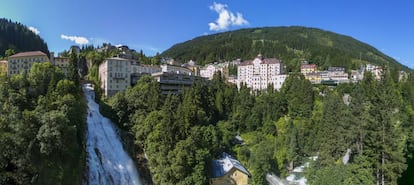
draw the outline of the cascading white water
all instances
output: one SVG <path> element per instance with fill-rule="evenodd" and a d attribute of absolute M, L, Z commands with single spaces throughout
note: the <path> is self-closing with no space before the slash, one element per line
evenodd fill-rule
<path fill-rule="evenodd" d="M 88 104 L 87 129 L 86 141 L 87 161 L 86 176 L 83 184 L 88 185 L 141 185 L 138 173 L 133 161 L 123 148 L 122 144 L 114 126 L 110 120 L 102 116 L 99 111 L 99 105 L 94 100 L 94 91 L 90 84 L 83 85 L 83 90 L 87 100 Z"/>

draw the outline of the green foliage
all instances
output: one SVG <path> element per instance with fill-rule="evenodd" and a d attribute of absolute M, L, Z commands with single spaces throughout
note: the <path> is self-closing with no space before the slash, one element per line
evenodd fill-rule
<path fill-rule="evenodd" d="M 0 112 L 0 162 L 0 184 L 81 184 L 82 174 L 85 154 L 83 148 L 83 141 L 85 125 L 85 107 L 80 94 L 73 81 L 63 80 L 63 75 L 61 71 L 48 63 L 38 63 L 33 65 L 29 74 L 17 75 L 7 80 L 7 83 L 1 83 Z"/>
<path fill-rule="evenodd" d="M 311 117 L 312 113 L 314 100 L 314 96 L 313 87 L 310 81 L 306 80 L 304 76 L 300 73 L 291 73 L 284 83 L 281 89 L 282 96 L 286 99 L 287 103 L 287 108 L 289 116 L 293 118 L 300 117 L 307 118 Z"/>
<path fill-rule="evenodd" d="M 110 103 L 120 122 L 124 123 L 124 128 L 133 133 L 136 145 L 145 148 L 154 184 L 207 184 L 210 172 L 210 162 L 224 151 L 235 154 L 251 175 L 250 184 L 266 184 L 265 173 L 274 173 L 284 178 L 296 167 L 314 155 L 320 156 L 306 169 L 306 176 L 310 184 L 396 184 L 398 179 L 406 168 L 405 155 L 414 148 L 413 124 L 414 114 L 411 97 L 401 96 L 414 94 L 412 78 L 397 84 L 386 71 L 381 80 L 375 80 L 370 73 L 366 73 L 364 80 L 359 83 L 340 86 L 335 89 L 318 86 L 314 86 L 299 73 L 291 74 L 279 92 L 271 90 L 253 93 L 243 85 L 237 92 L 236 87 L 225 83 L 220 74 L 216 74 L 213 80 L 205 83 L 198 81 L 190 88 L 184 90 L 183 94 L 163 96 L 157 83 L 149 77 L 143 77 L 136 86 L 129 89 L 124 93 L 119 93 L 110 99 Z M 341 164 L 347 149 L 351 149 L 350 158 L 347 164 Z M 235 140 L 236 134 L 243 138 L 243 144 L 239 146 Z M 349 94 L 349 104 L 345 104 L 344 99 L 345 94 Z M 15 102 L 23 101 L 25 97 L 16 97 Z M 13 83 L 14 87 L 26 84 Z"/>

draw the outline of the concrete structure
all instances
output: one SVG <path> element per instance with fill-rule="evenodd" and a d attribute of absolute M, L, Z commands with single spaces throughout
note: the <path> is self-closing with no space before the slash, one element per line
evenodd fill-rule
<path fill-rule="evenodd" d="M 221 71 L 221 73 L 223 69 L 217 68 L 213 65 L 212 64 L 208 64 L 208 65 L 200 69 L 200 76 L 207 79 L 212 80 L 215 72 L 217 71 Z"/>
<path fill-rule="evenodd" d="M 131 73 L 145 74 L 149 74 L 161 72 L 161 68 L 159 66 L 147 65 L 142 65 L 137 62 L 132 62 L 131 65 Z"/>
<path fill-rule="evenodd" d="M 100 66 L 99 64 L 99 79 L 101 83 L 101 87 L 104 91 L 104 95 L 109 97 L 114 95 L 115 94 L 119 91 L 123 91 L 130 87 L 131 83 L 130 74 L 131 74 L 130 70 L 131 68 L 131 60 L 116 57 L 114 58 L 109 58 L 104 61 Z"/>
<path fill-rule="evenodd" d="M 162 94 L 178 94 L 182 93 L 183 88 L 191 86 L 198 77 L 199 80 L 199 77 L 184 74 L 174 73 L 170 73 L 161 72 L 157 73 L 153 73 L 151 76 L 157 80 L 160 84 L 160 89 L 161 87 Z"/>
<path fill-rule="evenodd" d="M 328 76 L 329 80 L 333 80 L 339 83 L 348 83 L 349 81 L 348 73 L 345 72 L 345 68 L 341 67 L 329 67 L 327 73 L 328 71 Z"/>
<path fill-rule="evenodd" d="M 164 64 L 159 67 L 161 67 L 161 71 L 164 73 L 173 73 L 178 74 L 193 75 L 194 77 L 193 71 L 189 69 L 181 66 L 171 65 Z"/>
<path fill-rule="evenodd" d="M 207 79 L 212 80 L 215 73 L 219 71 L 221 72 L 222 76 L 228 79 L 229 77 L 229 67 L 232 65 L 236 66 L 240 64 L 240 59 L 237 59 L 237 60 L 220 63 L 207 64 L 207 65 L 200 69 L 200 76 Z"/>
<path fill-rule="evenodd" d="M 247 61 L 243 62 L 238 65 L 238 87 L 240 88 L 242 84 L 246 84 L 247 87 L 252 89 L 253 91 L 266 89 L 269 84 L 273 84 L 274 88 L 278 90 L 278 86 L 280 88 L 284 81 L 287 75 L 283 75 L 283 68 L 280 60 L 273 58 L 265 59 L 264 60 L 260 54 L 252 61 Z"/>
<path fill-rule="evenodd" d="M 70 62 L 70 61 L 69 57 L 63 57 L 57 56 L 59 57 L 54 57 L 54 53 L 52 52 L 49 54 L 51 55 L 50 58 L 50 62 L 54 65 L 60 68 L 63 72 L 66 77 L 68 73 Z"/>
<path fill-rule="evenodd" d="M 8 76 L 12 76 L 17 74 L 24 73 L 22 72 L 28 73 L 31 68 L 32 64 L 36 62 L 49 62 L 49 59 L 46 54 L 40 51 L 32 51 L 30 52 L 26 52 L 18 53 L 9 57 L 8 56 L 7 72 Z"/>
<path fill-rule="evenodd" d="M 227 153 L 223 153 L 221 158 L 213 161 L 212 164 L 212 171 L 213 169 L 212 175 L 210 179 L 210 184 L 215 185 L 246 185 L 248 184 L 248 180 L 250 175 L 246 168 L 237 160 L 228 154 Z"/>

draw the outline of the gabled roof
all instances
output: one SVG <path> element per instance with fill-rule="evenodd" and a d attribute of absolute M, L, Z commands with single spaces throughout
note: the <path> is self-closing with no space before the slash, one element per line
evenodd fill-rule
<path fill-rule="evenodd" d="M 21 57 L 36 56 L 47 56 L 46 54 L 40 51 L 32 51 L 28 52 L 24 52 L 18 53 L 9 57 L 10 58 Z"/>
<path fill-rule="evenodd" d="M 213 160 L 212 165 L 213 169 L 212 178 L 222 177 L 223 176 L 234 168 L 244 173 L 249 176 L 250 175 L 246 168 L 237 160 L 230 155 L 224 152 L 223 151 L 222 158 L 215 160 Z"/>

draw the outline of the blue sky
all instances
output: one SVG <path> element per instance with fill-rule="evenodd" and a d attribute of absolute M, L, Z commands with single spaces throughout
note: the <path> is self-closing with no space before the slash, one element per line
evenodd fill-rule
<path fill-rule="evenodd" d="M 157 52 L 161 52 L 176 44 L 202 35 L 243 28 L 270 26 L 290 26 L 295 25 L 318 28 L 350 36 L 371 45 L 409 67 L 414 68 L 414 1 L 406 0 L 387 1 L 383 0 L 253 0 L 123 0 L 116 1 L 98 0 L 3 0 L 0 3 L 0 17 L 6 18 L 17 21 L 38 31 L 39 35 L 46 41 L 51 51 L 60 52 L 77 43 L 85 43 L 97 45 L 106 42 L 127 45 L 136 50 L 142 49 L 147 55 L 153 55 Z"/>

